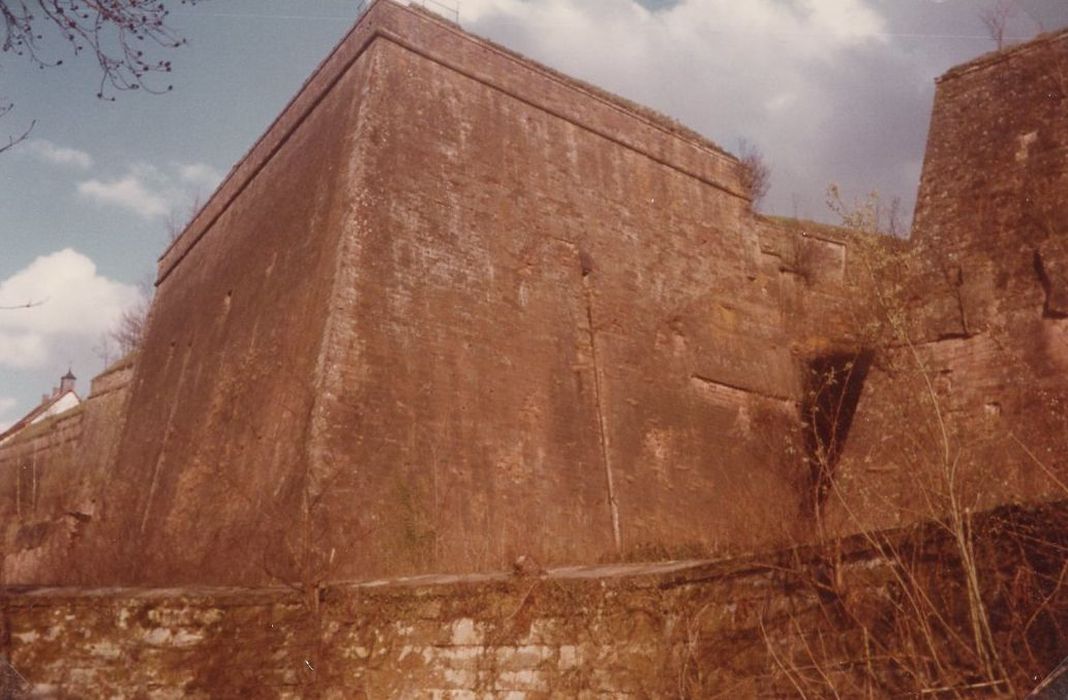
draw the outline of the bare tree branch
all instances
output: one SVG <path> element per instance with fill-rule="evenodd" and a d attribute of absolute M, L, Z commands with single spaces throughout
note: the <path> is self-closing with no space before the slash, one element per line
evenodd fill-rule
<path fill-rule="evenodd" d="M 125 309 L 113 328 L 108 331 L 102 341 L 104 351 L 109 353 L 112 346 L 116 348 L 120 357 L 128 354 L 139 348 L 145 331 L 154 289 L 151 276 L 147 276 L 138 283 L 140 298 L 138 302 Z"/>
<path fill-rule="evenodd" d="M 145 89 L 151 92 L 164 92 L 171 89 L 169 85 L 161 88 L 151 84 L 152 75 L 172 72 L 171 60 L 151 57 L 154 48 L 172 49 L 187 43 L 167 23 L 170 2 L 166 0 L 0 0 L 0 53 L 24 57 L 39 67 L 59 66 L 64 59 L 51 57 L 47 45 L 57 40 L 70 45 L 75 55 L 87 52 L 93 55 L 102 72 L 97 95 L 103 99 L 115 99 L 108 94 L 110 90 L 130 90 Z M 182 4 L 195 4 L 201 0 L 177 0 Z"/>
<path fill-rule="evenodd" d="M 181 209 L 176 208 L 171 210 L 164 223 L 168 245 L 173 244 L 180 236 L 197 215 L 203 206 L 205 201 L 201 194 L 197 193 L 193 200 L 188 205 Z"/>
<path fill-rule="evenodd" d="M 18 136 L 9 136 L 8 142 L 0 147 L 0 154 L 1 154 L 17 145 L 26 139 L 36 124 L 36 120 L 33 120 L 27 129 Z M 11 109 L 11 105 L 10 104 L 0 107 L 0 117 L 3 117 Z"/>
<path fill-rule="evenodd" d="M 1018 8 L 1016 0 L 996 0 L 993 4 L 979 11 L 978 15 L 988 32 L 990 38 L 994 40 L 999 51 L 1004 47 L 1005 36 L 1009 20 L 1017 14 Z"/>
<path fill-rule="evenodd" d="M 7 311 L 32 308 L 43 305 L 48 299 L 37 301 L 29 301 L 23 304 L 13 305 L 0 305 L 0 311 Z"/>
<path fill-rule="evenodd" d="M 64 62 L 53 45 L 69 46 L 76 57 L 84 52 L 93 55 L 101 70 L 97 98 L 114 101 L 114 91 L 143 90 L 153 93 L 162 93 L 173 89 L 170 84 L 156 84 L 155 76 L 172 72 L 171 61 L 154 55 L 158 49 L 174 49 L 187 43 L 167 23 L 169 7 L 176 3 L 194 5 L 202 0 L 0 0 L 0 60 L 14 56 L 24 58 L 38 68 L 59 66 Z M 36 124 L 32 122 L 20 135 L 9 137 L 7 143 L 0 146 L 0 154 L 25 140 Z M 0 101 L 0 119 L 10 111 L 13 103 Z"/>
<path fill-rule="evenodd" d="M 750 198 L 754 210 L 766 195 L 770 187 L 770 181 L 771 169 L 761 151 L 754 145 L 743 138 L 739 143 L 739 160 L 742 166 L 742 185 L 746 193 Z"/>

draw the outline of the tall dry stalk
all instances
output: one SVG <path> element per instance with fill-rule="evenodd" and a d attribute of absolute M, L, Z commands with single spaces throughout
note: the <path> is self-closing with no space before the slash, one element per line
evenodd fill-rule
<path fill-rule="evenodd" d="M 967 630 L 958 629 L 951 611 L 942 610 L 913 566 L 893 542 L 870 529 L 861 513 L 856 512 L 849 497 L 840 490 L 834 475 L 836 446 L 817 434 L 811 457 L 822 480 L 819 486 L 861 533 L 871 548 L 889 563 L 889 572 L 900 599 L 892 604 L 904 640 L 920 641 L 920 648 L 903 641 L 901 650 L 885 649 L 916 685 L 913 691 L 959 696 L 963 688 L 995 688 L 1012 697 L 1016 692 L 997 648 L 976 556 L 974 534 L 961 463 L 964 456 L 935 381 L 935 373 L 911 335 L 903 275 L 910 267 L 908 255 L 878 241 L 886 211 L 876 194 L 851 205 L 845 203 L 836 188 L 829 189 L 829 206 L 839 215 L 844 226 L 858 234 L 858 256 L 864 266 L 876 318 L 855 329 L 858 340 L 878 355 L 891 356 L 905 364 L 909 374 L 917 383 L 918 404 L 905 409 L 924 417 L 936 442 L 918 453 L 914 458 L 933 480 L 930 484 L 918 478 L 914 482 L 928 511 L 925 516 L 949 533 L 959 565 L 959 584 L 964 593 Z M 965 674 L 958 683 L 947 684 L 945 680 L 959 674 L 958 649 L 974 660 L 977 673 Z M 842 377 L 816 377 L 815 391 L 833 391 Z M 821 537 L 824 533 L 821 508 L 816 508 L 816 526 Z M 824 420 L 839 421 L 840 401 Z M 873 636 L 873 630 L 861 624 L 865 640 Z M 822 693 L 835 693 L 834 687 L 824 687 Z M 809 654 L 811 662 L 817 662 L 817 654 Z M 829 675 L 820 676 L 830 685 Z"/>

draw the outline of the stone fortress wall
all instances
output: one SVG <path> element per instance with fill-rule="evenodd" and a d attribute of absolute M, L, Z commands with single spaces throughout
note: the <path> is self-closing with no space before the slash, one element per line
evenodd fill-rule
<path fill-rule="evenodd" d="M 916 484 L 944 450 L 940 422 L 944 424 L 959 479 L 973 509 L 1066 496 L 1068 465 L 1064 440 L 1068 423 L 1068 310 L 1065 306 L 1068 217 L 1068 158 L 1068 35 L 1063 31 L 955 68 L 939 79 L 911 240 L 910 269 L 892 280 L 910 343 L 885 350 L 880 369 L 870 373 L 837 474 L 846 505 L 830 516 L 846 529 L 894 526 L 908 521 L 927 510 Z M 919 364 L 933 383 L 941 415 L 934 415 L 929 399 L 909 397 L 900 390 Z M 919 445 L 911 450 L 900 447 L 911 439 Z"/>
<path fill-rule="evenodd" d="M 198 583 L 256 585 L 275 581 L 499 569 L 524 552 L 552 565 L 605 560 L 648 550 L 708 552 L 806 540 L 803 465 L 796 431 L 804 374 L 794 341 L 807 316 L 832 323 L 851 302 L 844 240 L 805 238 L 754 216 L 742 191 L 736 159 L 669 120 L 553 73 L 427 14 L 386 2 L 370 11 L 242 162 L 160 263 L 159 283 L 131 392 L 131 409 L 95 517 L 64 571 L 74 582 L 97 585 Z M 828 264 L 800 285 L 791 266 L 801 245 Z"/>
<path fill-rule="evenodd" d="M 301 694 L 309 681 L 295 657 L 351 654 L 344 663 L 373 663 L 367 635 L 389 634 L 361 608 L 330 608 L 335 582 L 407 575 L 501 571 L 522 553 L 549 567 L 736 554 L 917 523 L 942 515 L 936 487 L 950 464 L 969 514 L 1016 503 L 1064 499 L 1068 252 L 1064 248 L 1068 34 L 1060 32 L 954 69 L 940 78 L 912 238 L 907 243 L 754 214 L 742 190 L 740 164 L 730 154 L 658 115 L 536 65 L 426 12 L 382 0 L 371 7 L 161 259 L 156 298 L 139 358 L 99 377 L 85 406 L 0 449 L 0 507 L 5 515 L 3 583 L 82 587 L 7 595 L 10 654 L 65 688 L 81 683 L 40 659 L 55 651 L 33 631 L 71 606 L 100 617 L 101 642 L 85 658 L 110 658 L 131 627 L 114 628 L 87 604 L 148 618 L 137 629 L 162 643 L 143 647 L 148 671 L 196 658 L 196 626 L 163 630 L 158 620 L 199 620 L 236 649 L 255 649 L 269 637 L 240 631 L 279 624 L 277 694 Z M 486 677 L 485 661 L 440 661 L 430 632 L 419 644 L 398 641 L 389 665 L 414 670 L 387 682 L 431 688 L 416 668 L 448 669 L 452 690 L 537 691 L 503 660 Z M 440 583 L 429 600 L 409 585 L 385 586 L 400 607 L 390 625 L 454 627 L 464 606 L 526 609 L 521 580 L 502 604 L 465 603 L 468 583 Z M 579 653 L 526 636 L 508 645 L 536 667 Z M 829 401 L 845 419 L 819 426 L 811 411 Z M 579 606 L 621 616 L 619 597 Z M 679 631 L 645 630 L 654 648 Z M 827 395 L 816 383 L 829 371 L 841 379 Z M 194 673 L 180 681 L 187 690 L 212 687 Z M 240 678 L 261 678 L 254 653 Z M 355 670 L 343 683 L 376 684 Z M 591 669 L 575 687 L 596 690 Z M 1060 505 L 1038 507 L 1058 523 Z"/>
<path fill-rule="evenodd" d="M 116 447 L 126 418 L 135 359 L 131 356 L 117 362 L 92 380 L 89 394 L 78 407 L 31 426 L 0 447 L 0 519 L 3 523 L 0 580 L 4 585 L 15 583 L 68 584 L 72 582 L 68 568 L 71 557 L 89 523 L 100 516 L 100 496 L 110 477 Z"/>

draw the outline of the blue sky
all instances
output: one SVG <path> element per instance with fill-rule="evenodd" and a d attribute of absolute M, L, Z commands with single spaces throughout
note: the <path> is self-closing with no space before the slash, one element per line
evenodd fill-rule
<path fill-rule="evenodd" d="M 206 0 L 193 7 L 175 4 L 170 22 L 189 44 L 168 54 L 175 71 L 159 84 L 174 87 L 164 95 L 121 93 L 114 102 L 97 100 L 98 68 L 88 57 L 74 58 L 60 42 L 47 48 L 64 66 L 40 70 L 10 54 L 0 54 L 0 95 L 16 105 L 0 122 L 0 139 L 37 122 L 28 141 L 0 156 L 0 306 L 41 300 L 33 309 L 0 312 L 0 428 L 32 408 L 71 364 L 84 394 L 90 377 L 101 370 L 100 339 L 125 307 L 136 303 L 167 238 L 168 220 L 185 217 L 197 194 L 203 198 L 246 151 L 353 22 L 358 9 L 355 0 Z M 557 68 L 670 114 L 733 150 L 742 137 L 760 147 L 773 169 L 772 188 L 765 211 L 824 219 L 823 192 L 832 181 L 859 195 L 873 189 L 911 204 L 918 180 L 935 78 L 951 66 L 994 48 L 977 16 L 980 0 L 505 0 L 459 0 L 461 25 Z M 1009 28 L 1015 39 L 1068 25 L 1068 4 L 1062 0 L 1022 0 Z"/>

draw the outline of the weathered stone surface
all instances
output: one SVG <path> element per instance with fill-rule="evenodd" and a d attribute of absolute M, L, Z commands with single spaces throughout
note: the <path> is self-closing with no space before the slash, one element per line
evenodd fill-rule
<path fill-rule="evenodd" d="M 1065 407 L 1068 403 L 1068 354 L 1065 350 L 1065 232 L 1068 228 L 1068 91 L 1068 32 L 1063 31 L 953 69 L 939 80 L 911 244 L 910 269 L 899 278 L 898 302 L 908 328 L 908 343 L 883 352 L 867 381 L 847 447 L 837 467 L 840 498 L 829 504 L 830 518 L 841 531 L 888 527 L 950 509 L 946 494 L 955 493 L 960 501 L 972 508 L 1063 497 L 1068 481 Z"/>
<path fill-rule="evenodd" d="M 939 83 L 913 238 L 907 243 L 805 222 L 760 218 L 741 194 L 738 160 L 672 121 L 527 61 L 420 10 L 381 0 L 364 16 L 160 260 L 158 290 L 141 354 L 98 377 L 85 404 L 0 446 L 3 652 L 39 694 L 63 697 L 439 697 L 444 698 L 818 696 L 833 685 L 843 697 L 911 694 L 981 678 L 1010 693 L 1054 667 L 1064 650 L 1068 399 L 1067 31 L 953 69 Z M 987 604 L 990 639 L 970 648 L 975 622 L 972 585 Z M 770 549 L 772 553 L 699 562 L 619 563 Z M 517 577 L 495 573 L 515 561 L 538 562 Z M 10 584 L 87 585 L 98 588 L 18 588 Z M 993 670 L 983 648 L 1005 651 Z"/>
<path fill-rule="evenodd" d="M 731 155 L 668 120 L 520 58 L 425 12 L 384 1 L 371 8 L 160 260 L 158 292 L 132 381 L 106 411 L 73 413 L 36 438 L 0 450 L 0 483 L 6 582 L 32 583 L 265 585 L 429 572 L 498 570 L 524 554 L 547 565 L 744 551 L 913 522 L 958 509 L 1057 497 L 1066 482 L 1064 407 L 1068 401 L 1068 256 L 1060 235 L 1065 229 L 1065 32 L 955 69 L 940 81 L 913 240 L 906 244 L 803 222 L 760 218 L 740 193 L 740 164 Z"/>
<path fill-rule="evenodd" d="M 524 552 L 547 564 L 754 547 L 805 538 L 805 467 L 797 431 L 806 345 L 833 341 L 794 334 L 812 314 L 842 329 L 852 277 L 845 241 L 759 219 L 740 193 L 738 160 L 669 121 L 524 60 L 423 12 L 382 1 L 370 10 L 161 260 L 159 285 L 132 389 L 131 409 L 96 518 L 63 575 L 95 584 L 201 582 L 228 584 L 501 568 Z"/>
<path fill-rule="evenodd" d="M 3 592 L 5 657 L 27 681 L 30 696 L 64 698 L 305 697 L 313 674 L 309 661 L 315 652 L 313 620 L 300 597 L 285 589 L 153 589 L 41 589 Z"/>
<path fill-rule="evenodd" d="M 89 523 L 100 514 L 100 499 L 107 485 L 115 451 L 128 408 L 129 386 L 133 371 L 133 357 L 119 361 L 93 380 L 89 395 L 79 407 L 31 427 L 0 448 L 0 515 L 3 562 L 0 574 L 4 583 L 70 584 L 77 581 L 68 567 L 72 551 L 80 545 L 82 536 Z"/>
<path fill-rule="evenodd" d="M 909 665 L 907 641 L 895 623 L 910 613 L 901 589 L 902 571 L 923 584 L 940 612 L 928 628 L 941 640 L 948 634 L 944 621 L 967 637 L 968 617 L 960 602 L 962 575 L 953 539 L 939 525 L 922 528 L 855 537 L 828 547 L 808 547 L 714 562 L 687 561 L 557 569 L 535 579 L 511 575 L 443 576 L 319 586 L 302 595 L 288 589 L 11 589 L 2 592 L 4 654 L 37 692 L 52 697 L 297 697 L 346 698 L 406 697 L 479 698 L 705 697 L 725 691 L 732 697 L 817 697 L 829 677 L 842 697 L 915 696 L 925 687 Z M 1013 682 L 1032 683 L 1059 663 L 1066 639 L 1056 614 L 1068 605 L 1066 590 L 1052 582 L 1063 565 L 1062 544 L 1068 533 L 1068 506 L 1063 502 L 1036 509 L 1010 509 L 975 515 L 974 526 L 981 539 L 975 551 L 988 601 L 1006 611 L 991 618 L 994 637 L 1007 646 L 1026 644 L 1030 654 L 1004 660 Z M 947 685 L 967 674 L 973 660 L 948 653 L 936 681 Z M 1020 566 L 1051 579 L 1020 596 Z M 1032 617 L 1023 637 L 1015 637 L 1014 615 Z"/>

